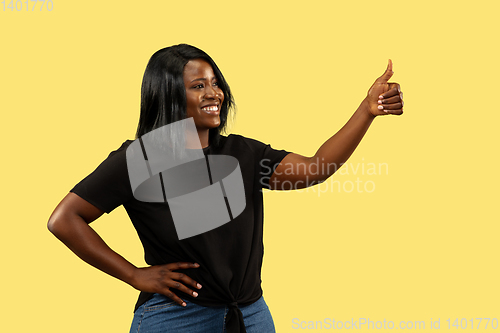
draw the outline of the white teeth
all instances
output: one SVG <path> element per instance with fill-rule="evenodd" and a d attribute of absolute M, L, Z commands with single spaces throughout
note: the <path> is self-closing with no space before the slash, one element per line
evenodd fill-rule
<path fill-rule="evenodd" d="M 202 108 L 202 110 L 209 111 L 218 111 L 218 106 L 210 106 Z"/>

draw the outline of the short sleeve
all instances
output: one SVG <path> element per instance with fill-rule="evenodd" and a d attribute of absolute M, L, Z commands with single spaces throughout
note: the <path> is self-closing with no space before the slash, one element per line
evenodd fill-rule
<path fill-rule="evenodd" d="M 262 188 L 270 189 L 269 185 L 269 181 L 272 175 L 277 167 L 286 155 L 291 153 L 285 150 L 277 150 L 272 148 L 270 144 L 266 144 L 263 150 L 262 158 L 260 162 L 260 183 L 262 184 Z"/>
<path fill-rule="evenodd" d="M 262 188 L 270 189 L 269 185 L 269 181 L 272 175 L 277 167 L 286 155 L 287 155 L 291 152 L 284 150 L 278 150 L 273 148 L 270 144 L 266 144 L 257 140 L 240 136 L 238 136 L 249 146 L 255 157 L 256 168 L 258 175 L 258 181 Z"/>
<path fill-rule="evenodd" d="M 116 150 L 111 152 L 107 158 L 91 173 L 74 186 L 70 191 L 76 194 L 93 205 L 109 214 L 112 210 L 133 198 L 133 194 L 128 173 L 126 158 L 126 149 L 133 140 L 127 140 Z"/>

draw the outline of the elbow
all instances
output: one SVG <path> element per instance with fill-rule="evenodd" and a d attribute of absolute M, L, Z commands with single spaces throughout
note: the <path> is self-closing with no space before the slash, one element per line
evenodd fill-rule
<path fill-rule="evenodd" d="M 65 237 L 68 235 L 73 233 L 75 229 L 82 223 L 88 224 L 102 214 L 101 210 L 93 209 L 93 207 L 75 194 L 69 193 L 55 208 L 49 218 L 47 224 L 48 230 L 58 238 Z"/>
<path fill-rule="evenodd" d="M 47 224 L 47 227 L 50 232 L 55 235 L 57 232 L 59 225 L 60 222 L 58 220 L 51 218 L 50 218 Z"/>
<path fill-rule="evenodd" d="M 56 209 L 49 218 L 47 225 L 48 230 L 57 237 L 57 235 L 64 231 L 64 227 L 68 225 L 67 220 L 68 220 L 68 216 L 61 211 L 60 209 Z"/>
<path fill-rule="evenodd" d="M 50 218 L 47 224 L 47 227 L 50 232 L 58 239 L 62 241 L 70 236 L 74 230 L 74 226 L 68 218 L 64 216 L 61 216 L 57 218 Z"/>

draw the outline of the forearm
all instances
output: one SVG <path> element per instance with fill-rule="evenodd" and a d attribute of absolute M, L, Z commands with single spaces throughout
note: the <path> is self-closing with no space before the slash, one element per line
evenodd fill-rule
<path fill-rule="evenodd" d="M 403 104 L 402 95 L 399 84 L 387 82 L 393 73 L 390 59 L 387 68 L 383 75 L 378 78 L 370 88 L 366 97 L 346 124 L 334 135 L 325 142 L 317 151 L 313 157 L 307 157 L 299 154 L 291 153 L 282 160 L 269 179 L 269 188 L 276 190 L 284 190 L 304 188 L 325 180 L 337 171 L 350 157 L 360 142 L 376 116 L 392 114 L 400 116 L 403 112 Z"/>
<path fill-rule="evenodd" d="M 134 272 L 137 268 L 117 253 L 113 251 L 93 229 L 78 215 L 65 215 L 57 220 L 49 222 L 49 230 L 73 252 L 84 261 L 98 269 L 131 285 L 133 284 L 133 276 Z"/>
<path fill-rule="evenodd" d="M 311 159 L 310 163 L 317 164 L 320 171 L 315 175 L 311 174 L 309 179 L 316 181 L 324 181 L 329 177 L 345 163 L 352 154 L 364 136 L 371 124 L 375 116 L 370 113 L 366 100 L 363 100 L 358 108 L 345 125 L 334 135 L 325 142 L 317 151 Z"/>

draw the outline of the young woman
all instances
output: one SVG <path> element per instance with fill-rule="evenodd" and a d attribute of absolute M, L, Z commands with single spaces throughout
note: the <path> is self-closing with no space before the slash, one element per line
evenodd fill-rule
<path fill-rule="evenodd" d="M 398 84 L 388 82 L 393 73 L 390 59 L 385 73 L 375 81 L 364 100 L 344 127 L 324 143 L 311 158 L 283 150 L 275 150 L 270 145 L 238 135 L 222 135 L 234 103 L 230 89 L 217 65 L 204 51 L 189 45 L 181 44 L 158 50 L 150 59 L 143 78 L 141 98 L 141 111 L 136 140 L 157 129 L 189 118 L 193 119 L 203 154 L 208 158 L 215 155 L 227 155 L 235 158 L 241 171 L 245 202 L 244 208 L 238 216 L 231 216 L 230 221 L 214 229 L 182 239 L 178 236 L 169 202 L 146 202 L 135 199 L 127 166 L 127 149 L 135 140 L 127 140 L 115 150 L 91 173 L 71 189 L 55 209 L 48 221 L 49 230 L 83 260 L 97 268 L 129 284 L 141 292 L 135 308 L 130 332 L 275 332 L 274 324 L 269 310 L 262 296 L 260 275 L 263 255 L 263 207 L 262 188 L 281 190 L 304 188 L 325 180 L 340 166 L 349 158 L 376 116 L 389 114 L 400 115 L 403 111 L 402 93 Z M 124 206 L 143 244 L 148 267 L 136 267 L 107 246 L 88 224 L 105 213 L 109 213 L 120 205 Z M 212 199 L 202 196 L 200 200 L 191 202 L 194 208 Z"/>

